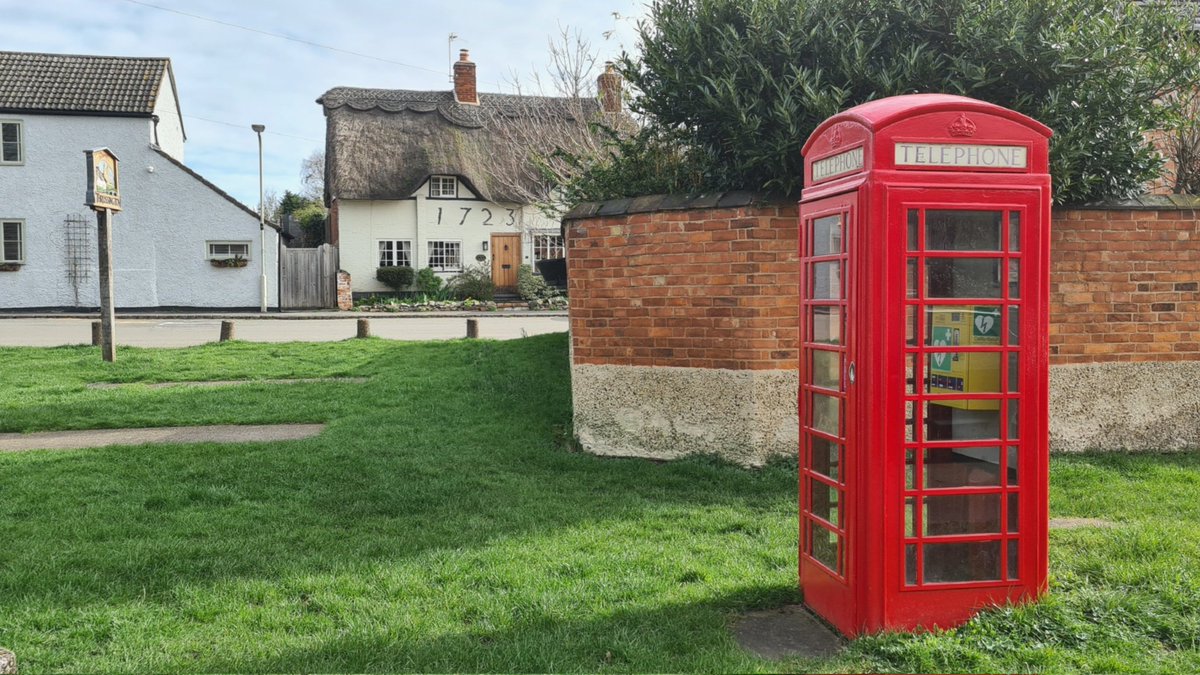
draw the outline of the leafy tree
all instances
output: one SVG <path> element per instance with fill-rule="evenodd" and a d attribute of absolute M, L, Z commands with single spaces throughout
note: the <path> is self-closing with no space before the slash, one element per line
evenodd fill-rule
<path fill-rule="evenodd" d="M 306 198 L 289 190 L 285 190 L 283 196 L 279 199 L 278 206 L 278 211 L 280 215 L 290 215 L 307 206 L 316 202 Z"/>
<path fill-rule="evenodd" d="M 324 242 L 325 224 L 327 210 L 319 203 L 308 202 L 291 214 L 303 233 L 305 242 L 311 246 L 318 246 Z"/>
<path fill-rule="evenodd" d="M 632 196 L 621 184 L 634 186 L 637 192 L 737 188 L 796 194 L 803 182 L 801 146 L 816 125 L 832 114 L 868 100 L 907 93 L 944 92 L 976 97 L 1022 112 L 1052 127 L 1051 159 L 1056 201 L 1070 203 L 1132 196 L 1160 170 L 1161 158 L 1146 139 L 1147 131 L 1172 127 L 1181 117 L 1172 92 L 1196 90 L 1198 67 L 1190 19 L 1169 3 L 1141 3 L 1107 0 L 655 0 L 639 29 L 642 54 L 622 57 L 621 74 L 637 91 L 630 108 L 648 120 L 649 128 L 632 140 L 614 141 L 608 158 L 567 189 L 575 199 Z"/>

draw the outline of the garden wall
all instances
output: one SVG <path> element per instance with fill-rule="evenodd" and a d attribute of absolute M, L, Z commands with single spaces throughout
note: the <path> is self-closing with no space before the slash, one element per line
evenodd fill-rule
<path fill-rule="evenodd" d="M 797 442 L 798 272 L 796 207 L 741 192 L 691 198 L 666 196 L 580 205 L 564 218 L 569 271 L 572 378 L 576 435 L 586 450 L 599 454 L 670 458 L 696 453 L 717 454 L 744 464 L 758 465 L 775 455 L 793 455 Z M 1148 197 L 1143 200 L 1085 210 L 1056 210 L 1052 232 L 1051 307 L 1051 445 L 1056 451 L 1200 448 L 1200 353 L 1200 237 L 1199 204 L 1177 198 Z"/>

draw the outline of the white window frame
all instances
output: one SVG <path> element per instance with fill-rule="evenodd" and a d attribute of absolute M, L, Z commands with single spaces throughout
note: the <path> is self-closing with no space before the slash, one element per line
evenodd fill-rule
<path fill-rule="evenodd" d="M 12 218 L 0 218 L 0 264 L 25 264 L 26 252 L 26 246 L 25 223 L 24 219 Z M 4 245 L 7 240 L 4 236 L 9 224 L 16 224 L 18 235 L 18 259 L 7 259 Z"/>
<path fill-rule="evenodd" d="M 382 239 L 377 241 L 377 251 L 378 267 L 406 266 L 413 269 L 413 241 L 408 239 Z M 385 244 L 390 244 L 392 249 L 388 252 L 392 260 L 391 264 L 384 264 Z M 401 244 L 405 245 L 404 255 L 407 260 L 401 265 L 400 258 Z"/>
<path fill-rule="evenodd" d="M 432 199 L 456 199 L 458 196 L 458 181 L 455 176 L 443 175 L 432 175 L 429 180 L 429 189 L 428 196 Z M 449 187 L 449 191 L 446 190 L 448 181 Z"/>
<path fill-rule="evenodd" d="M 218 240 L 206 241 L 206 259 L 211 260 L 225 260 L 240 257 L 246 260 L 251 260 L 252 242 L 248 241 Z M 245 254 L 237 253 L 230 251 L 223 253 L 214 253 L 214 246 L 245 246 Z"/>
<path fill-rule="evenodd" d="M 436 271 L 443 272 L 463 272 L 463 248 L 461 240 L 428 240 L 426 250 L 427 256 L 426 261 L 428 266 Z M 434 264 L 434 245 L 439 245 L 452 244 L 457 246 L 458 260 L 458 266 L 454 267 Z"/>
<path fill-rule="evenodd" d="M 560 232 L 547 230 L 548 231 L 536 231 L 531 234 L 531 241 L 532 259 L 535 264 L 534 268 L 536 273 L 536 263 L 540 260 L 565 258 L 565 241 Z M 552 258 L 539 257 L 538 237 L 552 237 L 558 239 L 558 244 L 554 248 L 561 251 L 562 255 Z"/>
<path fill-rule="evenodd" d="M 25 161 L 24 144 L 23 121 L 14 119 L 0 119 L 0 165 L 11 166 L 23 165 Z M 17 130 L 17 154 L 18 156 L 16 160 L 5 160 L 3 150 L 4 145 L 3 136 L 3 126 L 14 125 Z"/>

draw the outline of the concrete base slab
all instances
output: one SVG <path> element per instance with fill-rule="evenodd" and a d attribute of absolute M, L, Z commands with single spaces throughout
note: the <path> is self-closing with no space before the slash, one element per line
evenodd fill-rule
<path fill-rule="evenodd" d="M 179 387 L 210 388 L 252 384 L 264 384 L 277 385 L 319 383 L 343 383 L 362 384 L 369 380 L 365 377 L 327 377 L 322 378 L 265 379 L 257 380 L 194 381 L 149 383 L 134 382 L 128 383 L 91 383 L 87 384 L 87 389 L 115 389 L 131 387 L 143 387 L 151 389 L 161 389 Z"/>
<path fill-rule="evenodd" d="M 836 655 L 844 645 L 841 638 L 799 604 L 778 609 L 757 611 L 745 614 L 736 624 L 733 629 L 736 640 L 745 649 L 762 658 L 774 660 L 790 657 L 817 658 L 827 658 Z"/>
<path fill-rule="evenodd" d="M 1093 528 L 1113 528 L 1118 526 L 1116 522 L 1094 518 L 1052 518 L 1049 522 L 1050 529 L 1067 530 L 1092 527 Z"/>
<path fill-rule="evenodd" d="M 325 424 L 290 424 L 286 425 L 228 425 L 123 429 L 110 429 L 22 434 L 0 434 L 0 452 L 22 452 L 36 450 L 65 450 L 149 444 L 239 443 L 301 440 L 319 435 L 325 428 Z"/>

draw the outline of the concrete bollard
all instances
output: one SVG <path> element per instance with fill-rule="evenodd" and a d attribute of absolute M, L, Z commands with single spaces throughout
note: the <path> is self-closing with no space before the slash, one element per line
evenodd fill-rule
<path fill-rule="evenodd" d="M 91 342 L 92 346 L 100 346 L 102 333 L 102 325 L 100 321 L 93 321 L 91 324 Z"/>
<path fill-rule="evenodd" d="M 357 338 L 367 338 L 371 337 L 369 320 L 365 318 L 357 318 Z"/>
<path fill-rule="evenodd" d="M 478 327 L 478 319 L 467 319 L 467 328 L 466 337 L 471 339 L 478 338 L 479 334 Z"/>
<path fill-rule="evenodd" d="M 220 335 L 220 342 L 230 341 L 235 339 L 235 330 L 233 321 L 225 320 L 221 322 Z"/>

